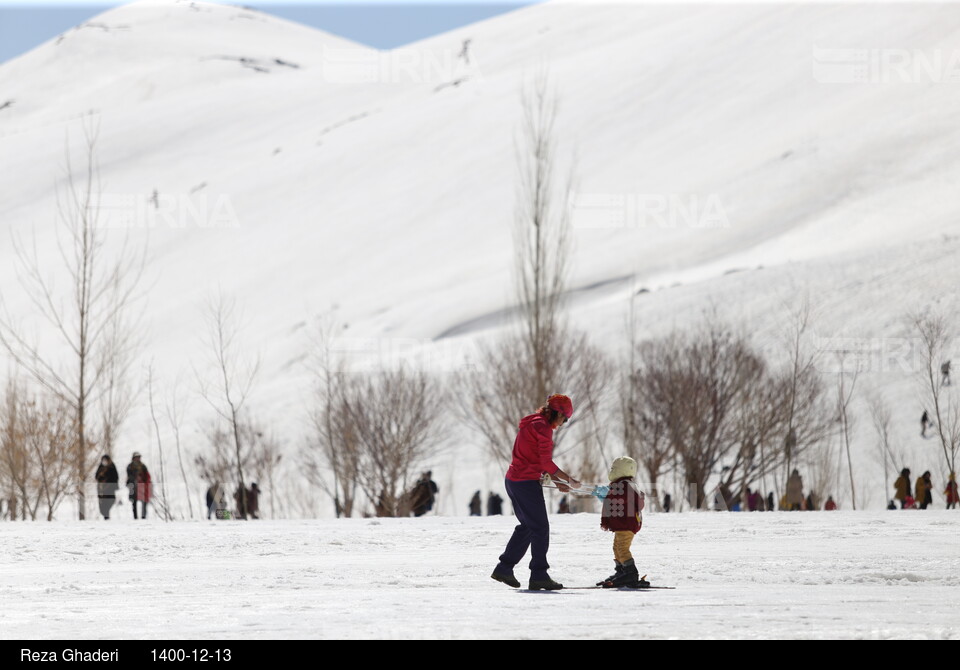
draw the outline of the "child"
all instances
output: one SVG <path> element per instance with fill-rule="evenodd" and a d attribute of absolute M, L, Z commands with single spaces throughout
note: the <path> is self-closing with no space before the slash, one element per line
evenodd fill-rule
<path fill-rule="evenodd" d="M 960 499 L 960 495 L 958 495 L 958 486 L 956 480 L 956 473 L 951 472 L 949 476 L 949 482 L 945 491 L 944 492 L 947 504 L 947 509 L 951 509 L 955 507 Z"/>
<path fill-rule="evenodd" d="M 649 586 L 649 582 L 640 578 L 630 548 L 635 535 L 640 530 L 642 523 L 641 512 L 644 507 L 644 493 L 638 490 L 633 480 L 637 473 L 637 462 L 630 457 L 620 457 L 613 462 L 609 475 L 610 487 L 599 487 L 598 497 L 603 500 L 603 509 L 601 519 L 601 528 L 614 532 L 613 548 L 616 566 L 615 573 L 597 585 L 607 588 L 618 587 L 638 587 Z"/>

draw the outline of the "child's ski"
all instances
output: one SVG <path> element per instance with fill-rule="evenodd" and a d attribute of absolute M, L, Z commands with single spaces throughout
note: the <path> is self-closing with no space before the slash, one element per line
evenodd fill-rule
<path fill-rule="evenodd" d="M 622 591 L 634 591 L 657 590 L 675 590 L 677 587 L 669 586 L 654 586 L 629 587 L 625 587 L 585 586 L 577 586 L 569 587 L 565 586 L 563 590 L 573 589 L 578 590 L 599 590 Z"/>

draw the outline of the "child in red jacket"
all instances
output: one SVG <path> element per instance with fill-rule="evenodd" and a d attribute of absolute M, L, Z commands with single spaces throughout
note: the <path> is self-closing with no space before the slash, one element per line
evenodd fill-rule
<path fill-rule="evenodd" d="M 614 533 L 613 549 L 616 566 L 615 573 L 597 584 L 606 588 L 619 587 L 638 587 L 649 586 L 649 582 L 640 578 L 630 548 L 635 535 L 643 525 L 641 513 L 644 507 L 644 493 L 638 489 L 633 481 L 637 473 L 637 464 L 634 459 L 627 457 L 620 457 L 613 462 L 609 475 L 610 484 L 602 497 L 603 505 L 601 520 L 601 528 Z"/>

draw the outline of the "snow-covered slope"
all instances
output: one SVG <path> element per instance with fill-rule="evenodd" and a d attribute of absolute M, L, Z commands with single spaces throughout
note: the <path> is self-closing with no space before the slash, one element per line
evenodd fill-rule
<path fill-rule="evenodd" d="M 579 288 L 573 321 L 588 327 L 611 352 L 620 346 L 628 298 L 641 286 L 652 290 L 636 302 L 645 333 L 690 324 L 715 303 L 769 339 L 784 319 L 784 303 L 806 291 L 820 307 L 818 335 L 892 341 L 909 336 L 899 318 L 905 310 L 936 300 L 951 308 L 960 206 L 953 189 L 960 175 L 960 130 L 954 121 L 960 90 L 949 78 L 950 55 L 960 33 L 960 7 L 948 5 L 666 5 L 548 3 L 513 12 L 390 52 L 377 52 L 333 36 L 233 6 L 147 1 L 120 7 L 0 67 L 0 286 L 13 313 L 30 312 L 18 289 L 9 234 L 13 229 L 49 242 L 55 219 L 55 183 L 63 174 L 65 136 L 78 158 L 83 115 L 94 109 L 100 130 L 98 153 L 107 201 L 127 203 L 109 213 L 150 227 L 130 230 L 137 240 L 149 233 L 148 353 L 170 377 L 197 361 L 202 299 L 218 286 L 239 297 L 247 315 L 246 346 L 264 355 L 263 377 L 253 405 L 277 424 L 293 450 L 298 447 L 306 376 L 299 364 L 310 346 L 306 333 L 317 317 L 334 311 L 363 351 L 421 350 L 437 367 L 455 367 L 458 342 L 466 350 L 511 302 L 511 238 L 520 83 L 545 65 L 562 99 L 557 127 L 564 154 L 576 155 L 577 193 L 573 288 Z M 921 411 L 909 368 L 872 370 L 864 386 L 886 389 L 915 472 L 937 465 L 933 448 L 910 437 Z M 462 514 L 473 489 L 497 485 L 499 467 L 478 458 L 475 437 L 460 435 L 461 448 L 433 469 L 445 472 L 443 512 Z M 839 48 L 874 58 L 905 54 L 911 63 L 907 82 L 891 67 L 837 84 L 850 68 L 823 55 Z M 862 471 L 878 474 L 865 421 L 857 436 Z M 614 226 L 593 227 L 583 203 L 604 203 Z M 639 218 L 640 202 L 667 203 L 651 220 Z M 134 418 L 125 439 L 142 445 L 144 429 Z M 165 205 L 160 214 L 149 203 L 155 192 Z M 451 475 L 453 461 L 476 465 Z M 712 226 L 694 214 L 709 207 Z M 941 57 L 932 74 L 920 65 Z M 174 227 L 164 216 L 186 213 Z M 469 64 L 460 56 L 467 39 Z"/>

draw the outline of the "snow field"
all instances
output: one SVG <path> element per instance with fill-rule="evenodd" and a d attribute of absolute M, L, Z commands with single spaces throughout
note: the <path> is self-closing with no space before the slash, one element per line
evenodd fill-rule
<path fill-rule="evenodd" d="M 641 571 L 656 585 L 676 585 L 675 591 L 521 593 L 490 580 L 489 575 L 516 522 L 512 517 L 233 522 L 20 523 L 3 525 L 0 555 L 0 636 L 4 639 L 240 639 L 315 638 L 384 639 L 437 638 L 443 639 L 862 638 L 956 639 L 960 634 L 954 611 L 960 592 L 960 548 L 954 511 L 932 510 L 924 512 L 710 513 L 648 514 L 632 549 Z M 595 513 L 551 517 L 551 575 L 568 586 L 589 585 L 612 572 L 612 536 L 600 530 Z M 518 565 L 517 577 L 525 583 L 528 570 Z"/>

